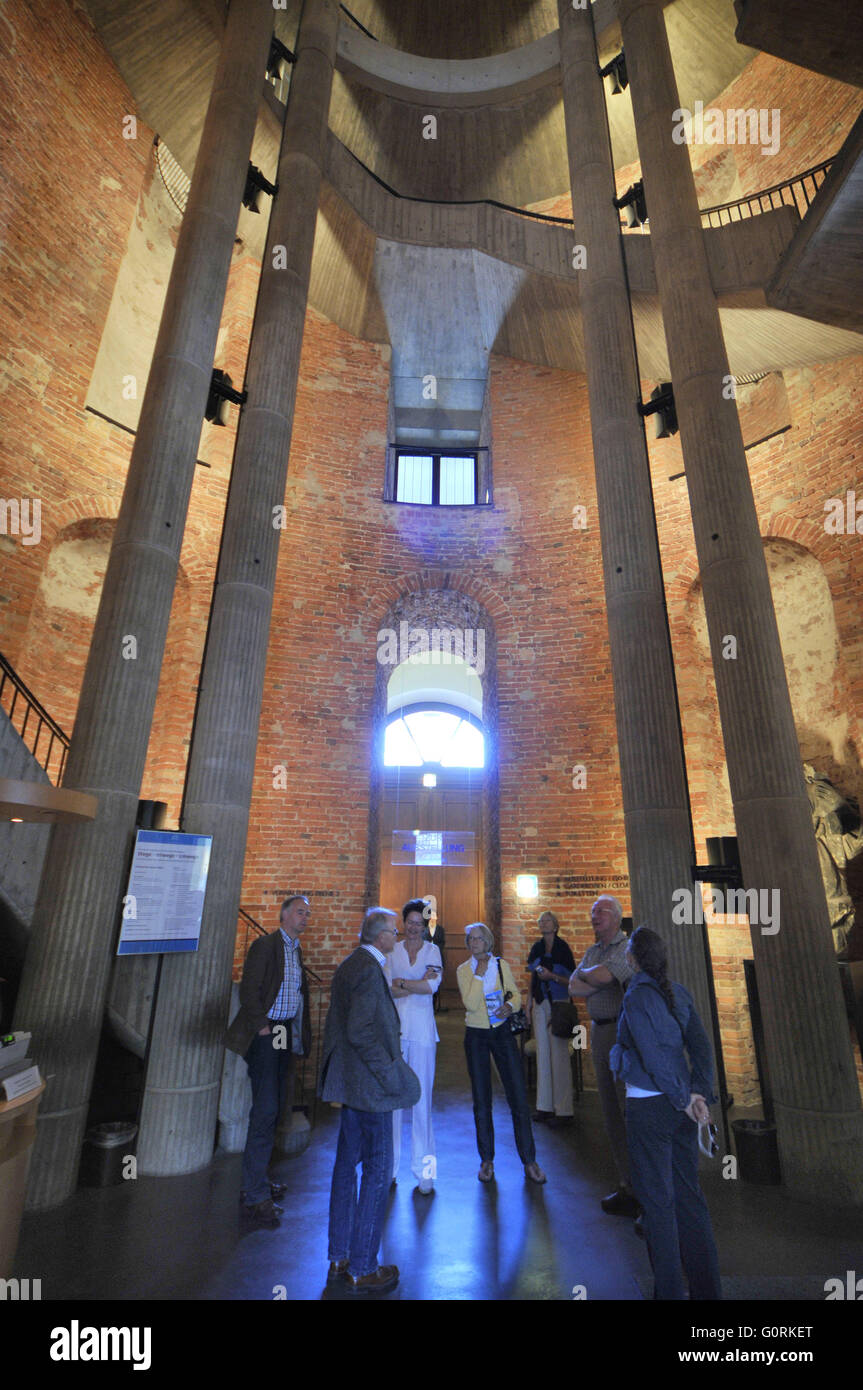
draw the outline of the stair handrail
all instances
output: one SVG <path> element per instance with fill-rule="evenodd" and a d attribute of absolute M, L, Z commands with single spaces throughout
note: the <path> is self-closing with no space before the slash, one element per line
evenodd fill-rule
<path fill-rule="evenodd" d="M 741 209 L 747 208 L 749 217 L 784 206 L 794 206 L 804 215 L 835 159 L 833 155 L 816 166 L 770 187 L 732 201 L 699 210 L 703 228 L 716 228 L 746 219 Z M 338 141 L 346 153 L 384 190 L 397 199 L 428 205 L 460 207 L 478 205 L 490 206 L 523 217 L 560 226 L 573 226 L 573 219 L 543 213 L 490 198 L 446 199 L 403 194 L 386 182 L 343 142 Z M 162 169 L 159 150 L 164 150 L 157 135 L 155 141 L 158 167 L 167 191 L 178 208 L 183 211 L 190 181 L 174 160 L 175 168 Z M 814 185 L 811 197 L 805 182 L 808 178 Z M 761 206 L 764 199 L 771 200 L 768 209 Z M 793 193 L 790 201 L 783 196 L 788 190 Z M 622 225 L 623 232 L 635 230 Z M 185 193 L 180 179 L 186 179 Z M 739 210 L 738 218 L 733 216 L 734 210 Z"/>
<path fill-rule="evenodd" d="M 23 699 L 24 715 L 22 726 L 15 730 L 26 744 L 27 727 L 32 714 L 36 719 L 36 733 L 32 748 L 27 745 L 36 760 L 51 779 L 52 775 L 50 765 L 55 742 L 59 744 L 61 750 L 54 785 L 60 786 L 71 739 L 48 712 L 20 676 L 6 657 L 0 652 L 0 705 L 6 712 L 15 728 L 14 716 L 19 696 Z M 48 748 L 43 761 L 38 750 L 43 728 L 49 730 Z M 8 681 L 13 691 L 10 707 L 6 708 L 3 698 Z"/>
<path fill-rule="evenodd" d="M 700 210 L 703 226 L 710 227 L 728 225 L 734 221 L 746 220 L 742 213 L 743 207 L 747 207 L 751 216 L 783 206 L 796 206 L 802 217 L 813 199 L 837 155 L 833 155 L 819 164 L 793 177 L 748 196 L 723 204 Z M 805 182 L 809 178 L 814 186 L 811 198 Z M 769 198 L 770 205 L 766 210 L 761 204 L 764 198 Z M 783 195 L 787 190 L 792 193 L 791 201 L 786 200 Z M 736 218 L 732 216 L 734 209 L 740 209 L 740 215 Z M 778 204 L 772 201 L 777 194 L 779 198 Z M 801 212 L 800 201 L 806 204 Z M 759 205 L 752 210 L 753 202 Z M 723 214 L 728 214 L 723 221 Z"/>

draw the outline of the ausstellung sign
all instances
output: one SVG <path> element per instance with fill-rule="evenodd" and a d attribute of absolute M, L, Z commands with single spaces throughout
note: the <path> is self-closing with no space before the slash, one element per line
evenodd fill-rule
<path fill-rule="evenodd" d="M 392 832 L 392 852 L 391 861 L 393 865 L 438 866 L 449 867 L 474 865 L 475 859 L 475 835 L 473 831 L 397 831 Z"/>
<path fill-rule="evenodd" d="M 122 926 L 117 955 L 197 951 L 198 947 L 212 840 L 212 836 L 162 831 L 138 830 L 127 892 L 124 902 Z"/>

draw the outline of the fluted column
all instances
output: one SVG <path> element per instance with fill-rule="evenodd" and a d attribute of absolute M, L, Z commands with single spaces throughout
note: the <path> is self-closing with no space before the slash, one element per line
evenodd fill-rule
<path fill-rule="evenodd" d="M 212 1157 L 231 976 L 276 570 L 279 531 L 274 524 L 274 510 L 283 504 L 325 144 L 339 17 L 337 0 L 304 0 L 277 179 L 279 189 L 272 212 L 247 371 L 248 396 L 239 426 L 184 806 L 183 830 L 214 835 L 200 946 L 195 955 L 165 958 L 155 1021 L 138 1146 L 139 1172 L 154 1174 L 184 1173 L 203 1167 Z"/>
<path fill-rule="evenodd" d="M 651 240 L 678 416 L 745 887 L 779 892 L 779 931 L 751 927 L 784 1180 L 796 1195 L 845 1202 L 863 1202 L 863 1118 L 771 592 L 736 407 L 727 390 L 729 370 L 716 299 L 711 286 L 688 148 L 672 139 L 679 99 L 659 0 L 618 0 L 650 226 Z M 736 659 L 724 659 L 723 639 L 736 637 Z"/>
<path fill-rule="evenodd" d="M 89 653 L 64 784 L 98 796 L 97 820 L 88 826 L 55 826 L 46 861 L 16 1013 L 16 1027 L 33 1030 L 32 1052 L 49 1083 L 39 1120 L 29 1186 L 29 1206 L 42 1207 L 60 1203 L 74 1189 L 114 945 L 195 463 L 232 250 L 273 25 L 271 0 L 233 0 L 179 239 Z"/>
<path fill-rule="evenodd" d="M 637 410 L 640 387 L 615 195 L 614 172 L 602 79 L 599 75 L 592 13 L 558 0 L 564 109 L 573 204 L 575 244 L 585 248 L 585 267 L 579 271 L 579 299 L 583 326 L 625 824 L 634 921 L 650 923 L 668 942 L 673 973 L 692 993 L 709 1030 L 711 1004 L 703 935 L 698 927 L 675 926 L 671 920 L 672 892 L 690 886 L 694 854 L 683 751 L 677 713 L 677 698 L 643 421 Z"/>

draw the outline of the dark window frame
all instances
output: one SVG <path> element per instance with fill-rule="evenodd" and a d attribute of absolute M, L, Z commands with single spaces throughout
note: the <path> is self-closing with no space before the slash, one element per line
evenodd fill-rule
<path fill-rule="evenodd" d="M 394 459 L 392 496 L 390 500 L 398 505 L 432 507 L 454 509 L 459 507 L 470 508 L 492 505 L 491 501 L 486 502 L 480 499 L 480 486 L 481 472 L 479 454 L 488 450 L 480 446 L 468 449 L 395 445 L 393 449 Z M 440 462 L 442 458 L 472 458 L 474 465 L 474 501 L 470 503 L 440 503 Z M 430 502 L 407 502 L 398 497 L 399 468 L 402 457 L 413 458 L 432 458 L 432 497 Z"/>

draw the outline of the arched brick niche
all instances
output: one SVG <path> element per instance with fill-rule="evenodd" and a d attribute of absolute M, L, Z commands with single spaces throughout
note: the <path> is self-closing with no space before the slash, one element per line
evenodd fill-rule
<path fill-rule="evenodd" d="M 56 534 L 44 561 L 19 660 L 19 670 L 36 695 L 65 731 L 71 734 L 113 534 L 115 521 L 109 517 L 89 516 L 72 522 Z"/>
<path fill-rule="evenodd" d="M 486 762 L 482 794 L 485 912 L 488 925 L 498 934 L 501 926 L 500 807 L 498 764 L 498 632 L 489 607 L 466 588 L 456 587 L 450 574 L 439 574 L 409 581 L 411 588 L 391 601 L 382 617 L 377 634 L 415 631 L 436 632 L 473 632 L 482 642 L 482 670 L 476 669 L 482 685 Z M 404 651 L 393 662 L 379 659 L 376 664 L 366 877 L 366 905 L 377 903 L 380 886 L 380 817 L 383 788 L 383 758 L 387 711 L 387 684 Z M 382 638 L 378 649 L 385 657 L 385 644 Z M 506 612 L 498 599 L 496 605 L 503 616 Z"/>
<path fill-rule="evenodd" d="M 111 514 L 80 515 L 55 532 L 45 558 L 19 658 L 19 672 L 64 731 L 71 736 L 116 523 Z M 201 643 L 206 624 L 205 608 L 192 623 L 193 589 L 183 567 L 179 567 L 141 795 L 167 801 L 171 822 L 177 819 L 185 772 L 188 737 L 193 712 Z M 89 505 L 101 512 L 108 509 L 96 499 L 76 499 L 72 506 L 73 516 Z"/>

